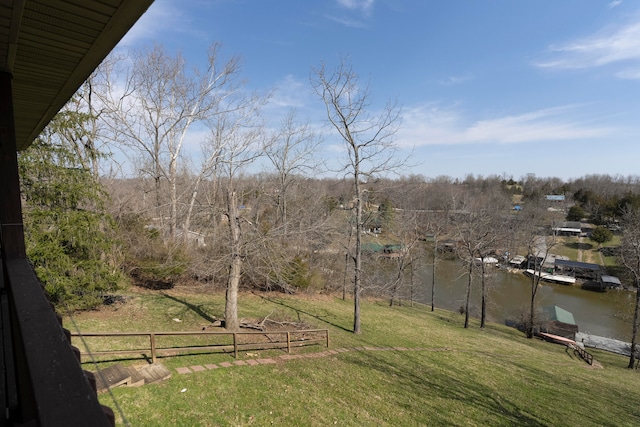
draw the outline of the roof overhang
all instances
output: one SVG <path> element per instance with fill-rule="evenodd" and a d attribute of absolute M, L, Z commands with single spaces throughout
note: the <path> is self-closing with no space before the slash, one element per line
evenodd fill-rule
<path fill-rule="evenodd" d="M 3 0 L 0 4 L 0 72 L 12 73 L 13 79 L 13 99 L 17 149 L 22 150 L 29 146 L 44 128 L 153 2 L 152 0 Z"/>

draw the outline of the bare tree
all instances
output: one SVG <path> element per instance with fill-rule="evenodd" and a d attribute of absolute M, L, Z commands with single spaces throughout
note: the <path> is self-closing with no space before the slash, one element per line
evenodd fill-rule
<path fill-rule="evenodd" d="M 516 227 L 520 228 L 520 234 L 523 240 L 521 241 L 527 250 L 527 257 L 528 267 L 532 266 L 530 278 L 531 279 L 529 307 L 529 319 L 525 329 L 527 338 L 533 338 L 536 321 L 536 307 L 535 303 L 537 294 L 542 276 L 542 269 L 553 248 L 557 243 L 557 231 L 549 230 L 549 225 L 542 222 L 543 215 L 540 204 L 529 203 L 524 211 L 517 213 Z"/>
<path fill-rule="evenodd" d="M 432 263 L 431 303 L 431 311 L 435 311 L 435 300 L 436 278 L 436 267 L 438 263 L 437 255 L 438 249 L 438 241 L 441 235 L 443 235 L 446 231 L 448 214 L 448 210 L 444 210 L 444 212 L 430 212 L 425 227 L 427 241 L 432 242 Z"/>
<path fill-rule="evenodd" d="M 637 337 L 638 333 L 640 316 L 640 211 L 636 209 L 628 209 L 623 215 L 623 232 L 620 255 L 623 264 L 632 275 L 634 280 L 634 286 L 636 293 L 634 312 L 632 323 L 632 330 L 630 356 L 628 366 L 629 369 L 634 368 L 637 356 Z"/>
<path fill-rule="evenodd" d="M 177 190 L 178 164 L 190 130 L 194 124 L 210 119 L 212 115 L 220 112 L 216 108 L 230 92 L 227 86 L 239 70 L 240 60 L 234 56 L 226 62 L 221 61 L 221 44 L 213 43 L 208 51 L 207 69 L 188 72 L 186 62 L 180 54 L 171 55 L 161 46 L 155 45 L 152 49 L 136 53 L 131 62 L 122 59 L 123 71 L 116 66 L 105 70 L 105 91 L 101 93 L 101 101 L 109 111 L 111 128 L 115 140 L 134 150 L 141 156 L 136 166 L 142 166 L 144 174 L 154 178 L 156 198 L 156 216 L 163 222 L 161 181 L 165 179 L 169 186 L 169 233 L 172 237 L 177 229 L 178 213 L 178 194 Z M 118 73 L 124 73 L 124 81 L 120 81 Z"/>
<path fill-rule="evenodd" d="M 477 195 L 474 199 L 469 201 L 463 209 L 455 213 L 455 219 L 454 224 L 460 244 L 459 254 L 468 267 L 468 281 L 465 302 L 465 318 L 464 327 L 467 328 L 469 324 L 469 315 L 471 292 L 475 267 L 480 268 L 481 288 L 481 327 L 485 327 L 487 298 L 487 277 L 486 273 L 487 259 L 495 250 L 501 235 L 499 231 L 501 222 L 500 217 L 501 210 L 496 197 L 488 197 L 481 195 Z"/>
<path fill-rule="evenodd" d="M 391 285 L 391 295 L 389 304 L 391 307 L 395 303 L 400 305 L 401 301 L 401 291 L 405 281 L 405 277 L 409 272 L 410 280 L 410 294 L 411 303 L 413 303 L 413 279 L 412 275 L 414 263 L 414 253 L 419 240 L 418 228 L 415 214 L 409 214 L 405 213 L 402 218 L 395 221 L 396 229 L 392 233 L 393 239 L 400 242 L 399 246 L 391 255 L 393 260 L 395 260 L 395 276 Z"/>
<path fill-rule="evenodd" d="M 319 161 L 314 156 L 321 141 L 319 135 L 311 129 L 308 123 L 297 123 L 296 110 L 292 110 L 284 118 L 280 129 L 273 135 L 271 140 L 264 150 L 266 155 L 275 169 L 277 175 L 278 185 L 275 196 L 278 215 L 276 220 L 283 229 L 283 234 L 286 239 L 288 229 L 288 203 L 289 191 L 306 173 L 314 171 Z"/>
<path fill-rule="evenodd" d="M 207 151 L 205 157 L 217 159 L 209 165 L 216 168 L 221 174 L 223 179 L 225 204 L 224 213 L 228 224 L 229 236 L 229 260 L 226 292 L 225 315 L 225 327 L 230 330 L 235 330 L 239 329 L 238 310 L 238 294 L 241 278 L 243 261 L 245 254 L 243 228 L 255 226 L 244 214 L 240 208 L 238 190 L 236 186 L 240 174 L 261 155 L 264 144 L 264 134 L 261 124 L 257 122 L 259 110 L 266 99 L 254 96 L 234 101 L 235 107 L 215 116 L 215 120 L 211 124 L 211 135 L 205 147 Z"/>
<path fill-rule="evenodd" d="M 355 194 L 355 245 L 351 256 L 354 263 L 354 324 L 353 333 L 361 334 L 360 313 L 360 304 L 362 264 L 363 202 L 362 181 L 377 174 L 386 173 L 398 168 L 405 162 L 396 159 L 393 138 L 399 123 L 399 109 L 396 103 L 389 103 L 379 114 L 374 114 L 369 111 L 371 107 L 369 85 L 361 86 L 358 75 L 354 72 L 350 63 L 344 57 L 338 66 L 331 70 L 324 64 L 313 70 L 311 83 L 316 93 L 324 103 L 328 120 L 344 142 L 347 150 L 347 159 L 340 170 L 353 179 Z"/>

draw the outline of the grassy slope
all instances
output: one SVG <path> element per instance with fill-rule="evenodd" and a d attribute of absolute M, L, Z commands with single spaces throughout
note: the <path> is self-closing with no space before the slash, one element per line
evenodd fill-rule
<path fill-rule="evenodd" d="M 256 318 L 266 316 L 304 320 L 318 328 L 330 328 L 332 348 L 361 346 L 423 348 L 415 351 L 354 351 L 321 358 L 295 360 L 271 365 L 226 368 L 186 375 L 176 374 L 175 367 L 234 360 L 230 355 L 218 354 L 179 356 L 160 360 L 173 371 L 173 377 L 164 383 L 136 388 L 119 388 L 112 391 L 132 426 L 142 426 L 348 425 L 355 426 L 442 425 L 493 426 L 505 425 L 534 426 L 542 425 L 623 426 L 640 425 L 638 373 L 624 369 L 626 359 L 596 351 L 595 356 L 606 368 L 594 370 L 561 346 L 526 339 L 517 331 L 498 325 L 490 325 L 483 331 L 474 323 L 471 329 L 463 329 L 460 315 L 442 311 L 430 312 L 424 307 L 388 307 L 386 303 L 368 302 L 363 305 L 363 335 L 355 336 L 348 331 L 352 322 L 352 304 L 338 299 L 308 299 L 278 296 L 261 297 L 247 294 L 240 298 L 241 317 Z M 222 316 L 224 295 L 205 296 L 172 293 L 136 295 L 125 307 L 78 315 L 76 321 L 84 331 L 151 330 L 200 330 L 210 316 Z M 101 401 L 115 409 L 115 405 L 108 394 L 102 394 Z M 282 352 L 262 351 L 260 357 L 277 356 Z M 323 351 L 317 346 L 311 351 Z"/>

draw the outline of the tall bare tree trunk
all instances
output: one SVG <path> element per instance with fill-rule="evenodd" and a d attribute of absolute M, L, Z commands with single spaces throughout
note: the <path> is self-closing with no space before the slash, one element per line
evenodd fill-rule
<path fill-rule="evenodd" d="M 539 282 L 539 278 L 536 282 L 536 269 L 534 264 L 534 273 L 531 278 L 531 294 L 530 303 L 529 322 L 526 333 L 527 338 L 533 338 L 534 334 L 535 314 L 535 299 L 537 292 Z"/>
<path fill-rule="evenodd" d="M 359 180 L 360 177 L 358 168 L 356 167 L 354 176 L 355 180 L 356 206 L 356 240 L 354 261 L 355 265 L 354 280 L 354 334 L 360 334 L 361 332 L 360 305 L 362 262 L 361 240 L 362 236 L 362 209 L 361 190 Z M 356 160 L 355 165 L 359 164 L 357 157 L 358 154 L 356 150 Z"/>
<path fill-rule="evenodd" d="M 392 288 L 392 292 L 389 306 L 393 306 L 394 303 L 397 299 L 397 304 L 401 306 L 401 297 L 399 296 L 400 292 L 400 288 L 402 283 L 402 276 L 405 268 L 404 255 L 400 259 L 397 274 Z M 412 299 L 412 294 L 411 297 Z"/>
<path fill-rule="evenodd" d="M 362 191 L 360 187 L 360 177 L 370 177 L 386 171 L 396 170 L 404 164 L 404 160 L 398 161 L 394 157 L 395 150 L 393 139 L 399 120 L 399 111 L 396 103 L 389 103 L 380 114 L 372 115 L 366 111 L 370 105 L 368 85 L 358 85 L 358 75 L 353 72 L 351 65 L 344 58 L 334 71 L 328 73 L 324 64 L 314 71 L 315 76 L 312 80 L 312 85 L 316 93 L 324 102 L 329 121 L 345 142 L 348 154 L 342 169 L 354 178 L 356 205 L 356 237 L 354 259 L 355 268 L 354 279 L 354 334 L 360 334 L 360 300 L 362 285 L 362 264 L 361 243 L 363 227 L 362 220 Z"/>
<path fill-rule="evenodd" d="M 481 257 L 481 275 L 482 273 L 481 282 L 481 323 L 480 327 L 483 328 L 485 327 L 486 319 L 486 287 L 485 266 L 484 257 Z"/>
<path fill-rule="evenodd" d="M 637 339 L 638 331 L 639 327 L 638 322 L 640 315 L 640 289 L 637 287 L 640 285 L 637 278 L 635 278 L 634 283 L 636 290 L 636 298 L 634 312 L 632 328 L 632 339 L 630 351 L 630 357 L 628 367 L 629 369 L 633 369 L 636 361 Z"/>
<path fill-rule="evenodd" d="M 350 255 L 348 251 L 347 251 L 345 255 L 345 268 L 343 280 L 342 297 L 343 301 L 346 300 L 347 285 L 348 269 Z"/>
<path fill-rule="evenodd" d="M 464 328 L 468 328 L 469 324 L 469 313 L 470 301 L 472 285 L 472 277 L 473 263 L 473 259 L 469 260 L 468 283 L 466 292 L 465 309 L 465 315 Z"/>
<path fill-rule="evenodd" d="M 432 277 L 431 298 L 431 309 L 432 313 L 434 311 L 435 303 L 435 295 L 436 273 L 436 260 L 437 242 L 437 238 L 434 238 L 433 258 L 432 271 Z"/>
<path fill-rule="evenodd" d="M 161 178 L 158 174 L 154 178 L 155 203 L 155 209 L 156 217 L 159 221 L 159 225 L 161 228 L 161 233 L 165 234 L 164 225 L 164 217 L 162 208 L 161 187 Z"/>
<path fill-rule="evenodd" d="M 410 306 L 413 307 L 414 305 L 414 294 L 415 290 L 414 273 L 414 259 L 412 255 L 410 262 L 410 285 L 411 283 L 410 292 Z"/>
<path fill-rule="evenodd" d="M 238 212 L 237 195 L 235 191 L 229 189 L 227 192 L 227 211 L 230 233 L 231 260 L 230 262 L 226 293 L 225 316 L 225 328 L 229 330 L 235 330 L 239 329 L 238 313 L 238 293 L 241 274 L 242 263 L 241 244 L 241 233 L 240 220 Z"/>
<path fill-rule="evenodd" d="M 169 166 L 170 186 L 170 204 L 169 235 L 172 240 L 176 235 L 177 229 L 177 206 L 178 202 L 177 197 L 177 160 L 173 156 L 170 162 Z M 183 229 L 184 237 L 186 237 L 186 230 Z"/>
<path fill-rule="evenodd" d="M 185 219 L 183 225 L 183 238 L 185 245 L 187 242 L 187 234 L 190 228 L 190 224 L 193 211 L 193 207 L 194 207 L 198 191 L 197 190 L 200 180 L 198 177 L 197 183 L 194 187 L 189 203 Z"/>

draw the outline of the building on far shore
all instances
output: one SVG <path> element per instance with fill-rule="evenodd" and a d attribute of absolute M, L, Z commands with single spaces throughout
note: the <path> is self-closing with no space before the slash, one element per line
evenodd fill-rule
<path fill-rule="evenodd" d="M 552 231 L 556 232 L 560 235 L 571 236 L 579 236 L 583 233 L 581 223 L 577 221 L 565 221 L 552 226 Z"/>

